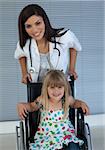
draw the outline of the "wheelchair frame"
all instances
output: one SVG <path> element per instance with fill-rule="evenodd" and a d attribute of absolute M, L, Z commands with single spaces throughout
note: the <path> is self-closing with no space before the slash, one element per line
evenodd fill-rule
<path fill-rule="evenodd" d="M 38 125 L 39 121 L 39 115 L 38 111 L 36 112 L 29 113 L 28 117 L 25 120 L 25 122 L 21 121 L 19 126 L 20 127 L 16 126 L 17 144 L 17 150 L 29 150 L 29 143 L 34 142 L 34 137 L 35 133 L 37 130 Z M 76 136 L 84 141 L 84 144 L 79 148 L 82 150 L 92 150 L 92 146 L 90 130 L 88 123 L 85 123 L 84 119 L 84 115 L 82 109 L 80 108 L 76 109 L 72 108 L 70 108 L 69 115 L 69 117 L 75 129 L 76 135 Z M 42 83 L 28 83 L 27 86 L 27 94 L 28 102 L 30 102 L 34 100 L 40 95 L 41 91 Z M 73 98 L 74 96 L 74 79 L 72 75 L 69 80 L 70 85 L 72 93 Z M 37 118 L 37 120 L 34 120 L 34 123 L 33 120 L 33 118 Z M 35 90 L 35 92 L 32 91 Z M 35 93 L 35 95 L 32 94 Z"/>

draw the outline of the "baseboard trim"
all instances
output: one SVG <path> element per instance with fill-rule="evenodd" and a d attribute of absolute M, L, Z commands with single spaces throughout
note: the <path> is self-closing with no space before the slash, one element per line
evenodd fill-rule
<path fill-rule="evenodd" d="M 16 126 L 19 126 L 19 121 L 7 121 L 3 122 L 0 122 L 0 134 L 5 134 L 16 133 Z"/>

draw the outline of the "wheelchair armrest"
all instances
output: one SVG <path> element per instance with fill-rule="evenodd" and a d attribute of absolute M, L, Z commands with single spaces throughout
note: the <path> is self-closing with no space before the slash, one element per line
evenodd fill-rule
<path fill-rule="evenodd" d="M 80 125 L 81 123 L 83 128 L 84 120 L 84 114 L 82 108 L 81 107 L 76 109 L 74 108 L 70 108 L 69 112 L 69 116 L 70 120 L 72 123 L 75 129 L 76 127 L 77 129 L 77 133 L 80 128 Z"/>
<path fill-rule="evenodd" d="M 77 111 L 77 136 L 83 136 L 85 131 L 84 132 L 85 123 L 84 118 L 84 114 L 82 108 L 78 108 Z"/>

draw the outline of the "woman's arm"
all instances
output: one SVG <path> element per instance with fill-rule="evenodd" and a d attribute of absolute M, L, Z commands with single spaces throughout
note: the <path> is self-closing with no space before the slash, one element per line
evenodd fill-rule
<path fill-rule="evenodd" d="M 75 80 L 79 77 L 78 76 L 75 70 L 76 64 L 77 55 L 77 51 L 73 48 L 70 48 L 70 63 L 69 70 L 70 74 L 72 74 L 73 75 Z"/>
<path fill-rule="evenodd" d="M 74 108 L 80 108 L 81 107 L 84 113 L 84 114 L 88 115 L 89 113 L 89 108 L 86 103 L 81 100 L 75 99 L 71 96 L 69 96 L 69 105 Z"/>
<path fill-rule="evenodd" d="M 28 112 L 32 112 L 34 109 L 34 105 L 33 107 L 34 103 L 33 102 L 31 103 L 25 103 L 21 102 L 23 103 L 18 103 L 17 106 L 18 115 L 20 118 L 20 119 L 24 120 L 25 118 L 26 117 L 27 117 Z"/>
<path fill-rule="evenodd" d="M 21 67 L 22 77 L 22 81 L 21 82 L 25 84 L 27 84 L 27 78 L 28 78 L 30 82 L 32 80 L 30 74 L 28 74 L 27 70 L 26 57 L 21 57 L 20 59 L 19 57 L 19 62 Z"/>
<path fill-rule="evenodd" d="M 22 77 L 26 75 L 27 73 L 26 61 L 26 57 L 21 57 L 20 59 L 19 57 L 19 62 L 21 67 Z"/>
<path fill-rule="evenodd" d="M 81 100 L 75 99 L 74 106 L 74 108 L 78 108 L 81 107 L 83 111 L 84 114 L 88 115 L 89 113 L 89 108 L 87 104 Z"/>
<path fill-rule="evenodd" d="M 27 113 L 30 112 L 37 111 L 42 105 L 41 104 L 40 97 L 39 97 L 34 101 L 29 103 L 25 103 L 21 102 L 23 103 L 18 103 L 17 106 L 18 116 L 19 114 L 20 119 L 24 120 L 25 118 L 26 116 L 27 118 Z"/>

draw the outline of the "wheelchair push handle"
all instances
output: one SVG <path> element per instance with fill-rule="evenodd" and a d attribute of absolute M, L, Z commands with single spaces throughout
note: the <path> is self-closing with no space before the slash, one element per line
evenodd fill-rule
<path fill-rule="evenodd" d="M 70 81 L 74 82 L 75 78 L 74 80 L 74 75 L 70 74 L 71 75 L 67 75 L 67 80 Z M 27 84 L 31 83 L 29 80 L 28 76 L 27 79 Z"/>
<path fill-rule="evenodd" d="M 74 79 L 74 75 L 70 75 L 71 82 L 72 81 L 76 80 Z"/>
<path fill-rule="evenodd" d="M 73 75 L 68 75 L 67 78 L 68 82 L 70 83 L 73 94 L 73 98 L 74 96 L 74 82 L 75 80 Z"/>

